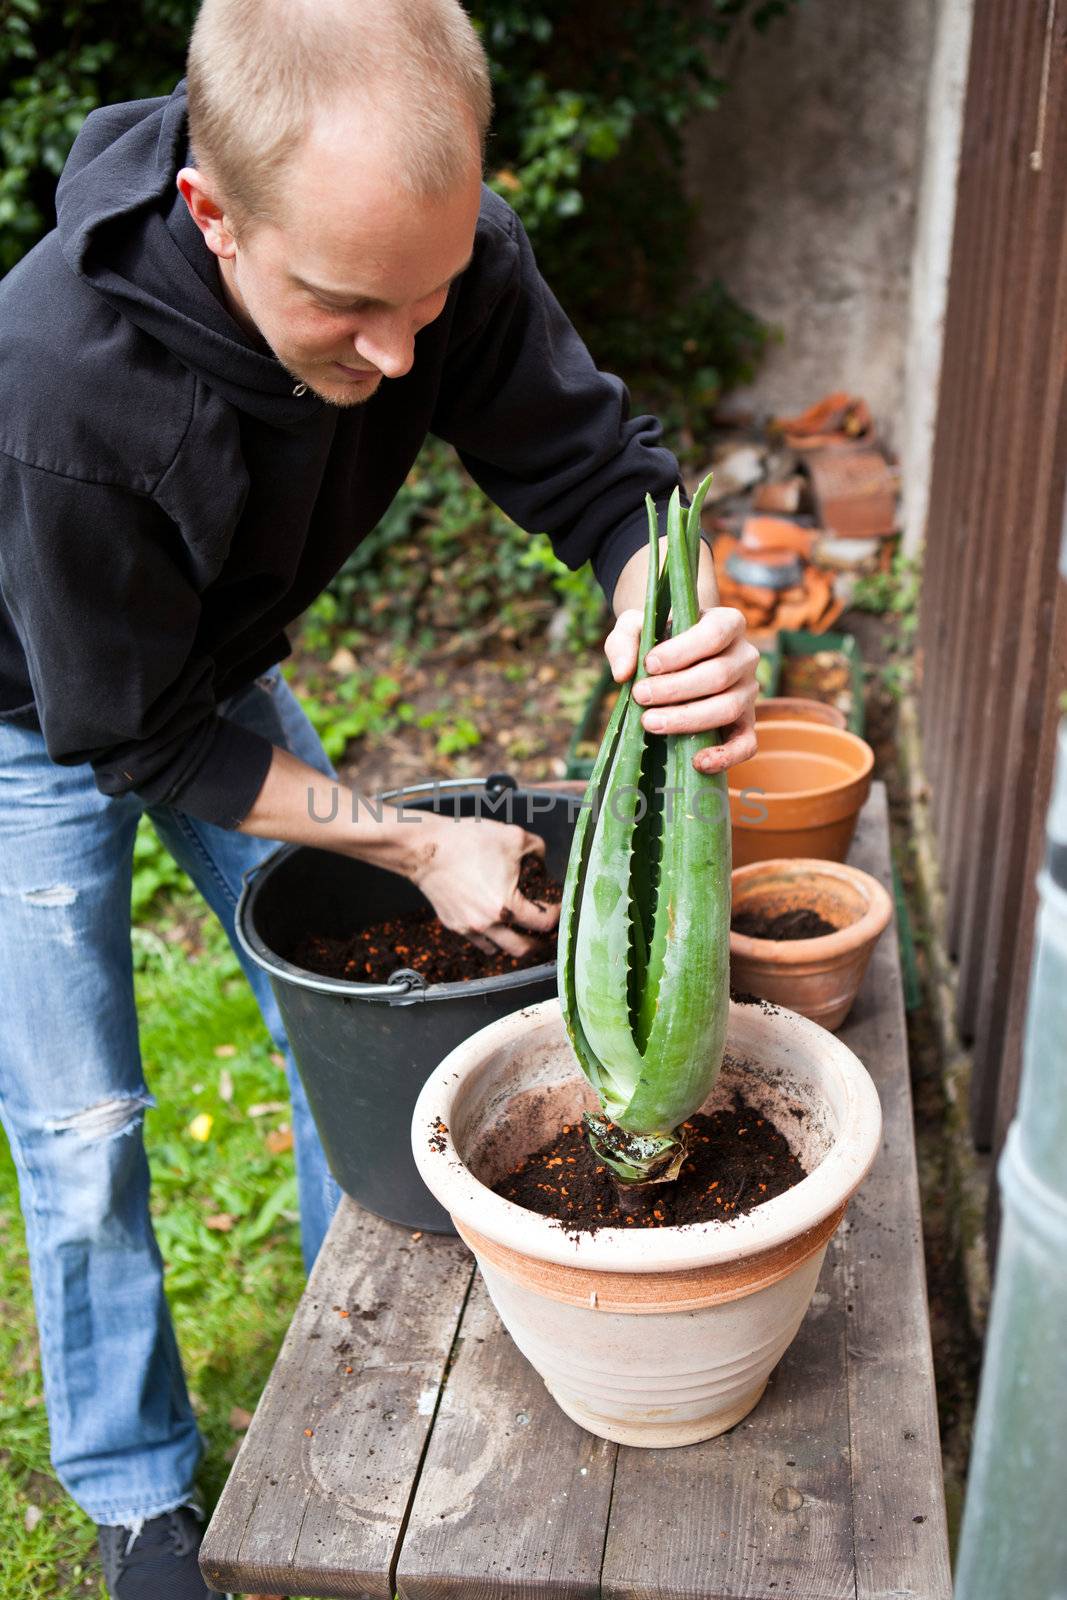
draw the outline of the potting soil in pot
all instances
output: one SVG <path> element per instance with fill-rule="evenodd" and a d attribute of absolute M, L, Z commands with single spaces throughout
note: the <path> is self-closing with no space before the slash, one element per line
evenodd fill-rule
<path fill-rule="evenodd" d="M 662 1227 L 735 1219 L 787 1190 L 806 1176 L 806 1171 L 774 1124 L 753 1108 L 739 1091 L 730 1105 L 714 1112 L 697 1114 L 684 1124 L 689 1136 L 689 1154 L 676 1181 L 644 1186 L 646 1201 L 637 1212 L 620 1208 L 618 1187 L 606 1168 L 595 1158 L 579 1122 L 565 1125 L 557 1137 L 533 1153 L 516 1170 L 493 1187 L 498 1195 L 528 1209 L 559 1220 L 567 1232 L 594 1232 L 603 1227 L 637 1226 Z"/>
<path fill-rule="evenodd" d="M 731 931 L 753 938 L 772 940 L 793 940 L 808 939 L 828 935 L 838 931 L 836 926 L 810 907 L 794 907 L 773 915 L 758 911 L 737 911 L 731 917 Z"/>
<path fill-rule="evenodd" d="M 368 983 L 386 983 L 396 970 L 407 967 L 421 973 L 429 984 L 444 983 L 508 974 L 555 960 L 557 935 L 539 936 L 534 949 L 519 958 L 498 949 L 485 953 L 458 932 L 446 928 L 428 907 L 422 911 L 397 916 L 357 930 L 344 938 L 308 933 L 287 955 L 296 966 L 324 976 Z M 548 877 L 542 859 L 531 855 L 523 859 L 518 885 L 524 897 L 539 905 L 560 903 L 563 884 Z"/>

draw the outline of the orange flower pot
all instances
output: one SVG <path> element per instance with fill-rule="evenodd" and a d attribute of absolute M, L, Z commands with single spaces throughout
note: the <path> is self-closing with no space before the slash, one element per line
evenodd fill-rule
<path fill-rule="evenodd" d="M 764 939 L 730 931 L 731 981 L 734 990 L 755 995 L 801 1014 L 833 1031 L 842 1023 L 852 1005 L 875 944 L 893 917 L 892 898 L 875 878 L 846 864 L 815 859 L 780 859 L 759 862 L 735 869 L 732 876 L 732 912 L 755 912 L 769 919 L 796 909 L 809 908 L 834 925 L 834 933 L 806 939 Z"/>
<path fill-rule="evenodd" d="M 728 771 L 734 863 L 739 866 L 783 857 L 807 857 L 843 861 L 850 845 L 859 811 L 869 792 L 874 755 L 870 745 L 847 730 L 800 720 L 772 720 L 758 724 L 758 754 Z"/>
<path fill-rule="evenodd" d="M 756 722 L 795 720 L 816 722 L 842 729 L 847 727 L 846 715 L 837 707 L 818 700 L 801 697 L 780 697 L 758 698 L 755 708 Z"/>

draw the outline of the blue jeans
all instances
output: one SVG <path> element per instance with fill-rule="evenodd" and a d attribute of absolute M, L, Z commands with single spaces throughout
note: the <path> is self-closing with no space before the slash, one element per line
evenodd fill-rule
<path fill-rule="evenodd" d="M 28 1243 L 55 1470 L 71 1496 L 99 1524 L 131 1524 L 187 1502 L 201 1449 L 163 1288 L 162 1262 L 149 1217 L 149 1178 L 142 1127 L 145 1108 L 154 1103 L 144 1080 L 137 1033 L 130 936 L 132 848 L 142 805 L 133 795 L 109 800 L 96 790 L 90 766 L 60 766 L 50 761 L 41 735 L 0 722 L 0 1111 L 17 1170 Z M 274 843 L 208 825 L 168 806 L 148 811 L 164 844 L 197 885 L 232 939 L 273 1040 L 287 1056 L 305 1261 L 311 1265 L 339 1197 L 319 1143 L 268 980 L 234 942 L 234 914 L 243 874 L 272 851 Z M 227 714 L 325 772 L 333 772 L 316 734 L 276 668 L 223 704 Z"/>

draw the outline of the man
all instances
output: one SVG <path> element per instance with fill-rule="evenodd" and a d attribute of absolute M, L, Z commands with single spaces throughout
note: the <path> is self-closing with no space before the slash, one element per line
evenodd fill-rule
<path fill-rule="evenodd" d="M 480 185 L 490 94 L 483 52 L 457 0 L 206 0 L 191 44 L 188 80 L 167 99 L 106 108 L 88 118 L 59 184 L 57 226 L 0 289 L 0 897 L 4 919 L 0 966 L 0 1103 L 21 1181 L 56 1473 L 98 1525 L 108 1588 L 115 1598 L 204 1596 L 190 1496 L 200 1447 L 162 1289 L 161 1263 L 150 1226 L 142 1120 L 150 1100 L 138 1054 L 128 933 L 130 861 L 136 822 L 145 811 L 228 929 L 242 874 L 282 839 L 376 861 L 416 881 L 447 925 L 513 952 L 555 919 L 518 893 L 519 859 L 537 841 L 520 828 L 493 823 L 399 825 L 331 802 L 336 776 L 276 667 L 289 648 L 283 630 L 318 594 L 389 505 L 428 430 L 454 443 L 476 479 L 521 526 L 547 532 L 570 567 L 590 559 L 619 619 L 604 647 L 620 682 L 634 671 L 646 563 L 645 490 L 663 507 L 678 474 L 651 418 L 628 420 L 623 385 L 597 370 L 541 278 L 517 217 Z M 695 759 L 715 771 L 753 753 L 754 654 L 737 613 L 718 608 L 709 554 L 702 550 L 702 621 L 656 650 L 646 724 L 666 731 L 722 729 L 723 741 Z M 290 1063 L 305 1259 L 312 1261 L 337 1198 Z M 262 973 L 245 967 L 274 1038 L 286 1044 Z"/>

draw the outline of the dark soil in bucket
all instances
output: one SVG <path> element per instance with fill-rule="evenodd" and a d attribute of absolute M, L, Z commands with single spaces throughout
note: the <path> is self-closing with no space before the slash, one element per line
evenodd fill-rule
<path fill-rule="evenodd" d="M 287 958 L 302 969 L 328 977 L 368 983 L 386 983 L 396 970 L 408 967 L 422 974 L 430 985 L 509 974 L 556 959 L 556 934 L 538 938 L 535 948 L 518 958 L 498 949 L 485 953 L 459 933 L 446 928 L 428 908 L 422 911 L 397 916 L 357 930 L 345 938 L 308 934 L 291 951 Z M 542 859 L 531 855 L 523 859 L 519 882 L 520 890 L 527 899 L 541 905 L 558 904 L 562 898 L 562 884 L 548 877 Z"/>
<path fill-rule="evenodd" d="M 772 916 L 756 911 L 738 911 L 731 917 L 731 931 L 750 937 L 771 940 L 798 940 L 824 936 L 837 931 L 837 927 L 812 908 L 795 907 Z"/>
<path fill-rule="evenodd" d="M 700 1222 L 733 1220 L 796 1185 L 807 1173 L 778 1129 L 751 1106 L 739 1092 L 729 1107 L 707 1114 L 698 1114 L 683 1125 L 689 1136 L 689 1154 L 676 1181 L 646 1186 L 647 1204 L 635 1210 L 621 1208 L 618 1188 L 609 1170 L 593 1155 L 580 1122 L 564 1126 L 557 1138 L 541 1147 L 494 1187 L 497 1194 L 532 1211 L 559 1220 L 567 1232 L 594 1232 L 603 1227 L 635 1226 L 666 1227 Z"/>

